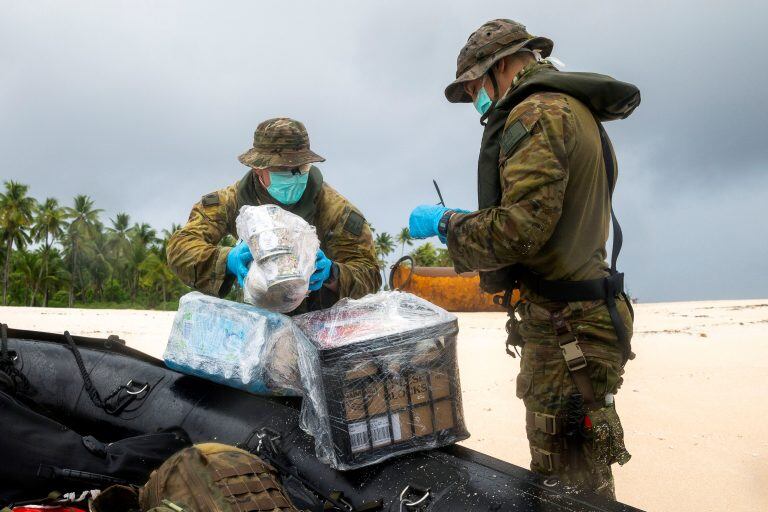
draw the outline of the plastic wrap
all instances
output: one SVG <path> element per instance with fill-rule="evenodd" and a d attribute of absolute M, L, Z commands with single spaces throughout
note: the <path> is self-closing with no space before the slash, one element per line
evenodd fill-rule
<path fill-rule="evenodd" d="M 208 296 L 198 292 L 192 292 L 181 297 L 164 356 L 166 365 L 175 370 L 255 393 L 276 395 L 299 394 L 301 390 L 300 381 L 297 369 L 296 348 L 297 339 L 305 337 L 288 317 L 249 305 Z"/>
<path fill-rule="evenodd" d="M 331 308 L 294 317 L 294 321 L 307 336 L 298 339 L 298 362 L 304 394 L 301 418 L 302 428 L 314 437 L 316 453 L 319 459 L 337 469 L 348 470 L 376 463 L 399 454 L 444 446 L 468 437 L 463 418 L 459 377 L 456 358 L 457 321 L 455 316 L 430 303 L 411 294 L 399 292 L 382 292 L 357 300 L 344 299 Z"/>
<path fill-rule="evenodd" d="M 263 205 L 259 206 L 242 206 L 236 221 L 236 227 L 239 238 L 246 242 L 254 258 L 245 281 L 244 300 L 251 304 L 271 310 L 285 313 L 292 311 L 298 307 L 307 295 L 310 276 L 314 272 L 316 253 L 319 246 L 315 228 L 300 217 L 276 205 Z"/>

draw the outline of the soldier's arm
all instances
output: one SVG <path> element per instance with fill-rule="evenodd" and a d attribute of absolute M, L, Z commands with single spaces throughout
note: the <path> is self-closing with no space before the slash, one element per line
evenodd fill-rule
<path fill-rule="evenodd" d="M 564 99 L 549 105 L 527 100 L 513 110 L 503 136 L 500 170 L 502 192 L 501 205 L 468 214 L 457 214 L 452 217 L 448 232 L 448 249 L 457 271 L 492 270 L 517 263 L 536 254 L 551 236 L 560 217 L 568 176 L 566 140 L 570 130 L 570 113 Z"/>
<path fill-rule="evenodd" d="M 321 202 L 327 211 L 318 213 L 318 224 L 322 225 L 321 247 L 328 258 L 336 264 L 338 269 L 335 292 L 339 298 L 347 297 L 356 298 L 378 291 L 381 285 L 381 277 L 374 246 L 372 233 L 362 214 L 342 196 L 326 185 L 323 191 L 324 196 Z"/>
<path fill-rule="evenodd" d="M 226 262 L 230 248 L 217 245 L 232 229 L 231 215 L 232 203 L 234 199 L 233 186 L 205 196 L 202 200 L 194 205 L 186 225 L 172 235 L 168 242 L 167 257 L 169 266 L 186 285 L 207 294 L 222 297 L 228 293 L 234 281 L 234 277 L 226 273 Z"/>

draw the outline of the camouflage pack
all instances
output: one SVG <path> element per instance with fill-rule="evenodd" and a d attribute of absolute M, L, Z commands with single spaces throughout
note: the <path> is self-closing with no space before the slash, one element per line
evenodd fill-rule
<path fill-rule="evenodd" d="M 139 500 L 142 510 L 156 512 L 169 510 L 191 512 L 282 511 L 298 511 L 284 492 L 274 468 L 254 455 L 234 447 L 216 443 L 203 443 L 180 451 L 165 462 L 162 466 L 152 473 L 149 480 L 140 493 Z"/>

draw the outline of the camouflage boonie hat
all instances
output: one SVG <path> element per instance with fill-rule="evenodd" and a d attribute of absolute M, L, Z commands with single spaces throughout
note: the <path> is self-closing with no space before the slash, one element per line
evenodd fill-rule
<path fill-rule="evenodd" d="M 239 161 L 246 166 L 263 168 L 268 167 L 296 167 L 306 164 L 325 161 L 325 159 L 310 150 L 309 138 L 305 127 L 301 122 L 288 118 L 273 118 L 259 124 L 254 134 L 253 148 L 238 157 Z"/>
<path fill-rule="evenodd" d="M 524 25 L 508 19 L 497 19 L 485 23 L 478 29 L 470 35 L 467 42 L 460 52 L 457 61 L 456 80 L 446 88 L 445 95 L 448 101 L 455 103 L 462 102 L 471 102 L 472 98 L 464 89 L 464 84 L 483 76 L 495 62 L 524 48 L 540 50 L 542 57 L 550 56 L 554 44 L 550 39 L 543 37 L 535 37 L 528 33 Z"/>

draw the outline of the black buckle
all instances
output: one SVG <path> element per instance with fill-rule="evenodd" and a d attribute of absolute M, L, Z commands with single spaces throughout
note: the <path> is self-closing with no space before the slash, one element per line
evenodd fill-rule
<path fill-rule="evenodd" d="M 510 288 L 505 290 L 503 294 L 494 295 L 493 300 L 494 304 L 506 309 L 510 309 L 512 300 L 512 297 L 514 293 L 514 288 Z"/>

